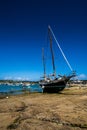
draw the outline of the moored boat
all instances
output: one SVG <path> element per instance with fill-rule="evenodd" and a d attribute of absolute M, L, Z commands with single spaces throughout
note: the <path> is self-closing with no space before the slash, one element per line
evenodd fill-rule
<path fill-rule="evenodd" d="M 42 80 L 40 80 L 39 84 L 43 90 L 43 92 L 54 93 L 55 92 L 59 92 L 63 90 L 66 86 L 67 82 L 73 77 L 75 77 L 75 75 L 76 75 L 68 61 L 65 55 L 58 42 L 50 26 L 48 26 L 48 31 L 50 43 L 50 47 L 52 59 L 53 72 L 54 73 L 48 76 L 46 74 L 45 57 L 44 59 L 44 49 L 42 50 L 43 54 L 43 61 L 44 71 L 44 75 Z M 54 60 L 54 55 L 52 45 L 52 36 L 53 36 L 57 44 L 57 45 L 59 48 L 65 60 L 69 67 L 72 72 L 71 74 L 67 76 L 68 75 L 60 76 L 62 75 L 57 76 L 56 73 L 55 65 Z"/>

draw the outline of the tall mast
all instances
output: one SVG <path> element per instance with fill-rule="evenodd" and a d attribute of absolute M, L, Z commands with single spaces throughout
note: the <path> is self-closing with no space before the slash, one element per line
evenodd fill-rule
<path fill-rule="evenodd" d="M 61 47 L 60 46 L 60 45 L 57 40 L 50 26 L 49 25 L 49 30 L 50 30 L 57 44 L 57 45 L 61 52 L 63 57 L 64 57 L 65 60 L 67 64 L 71 71 L 73 71 L 72 67 L 71 66 L 64 53 Z"/>
<path fill-rule="evenodd" d="M 45 61 L 44 52 L 44 48 L 42 48 L 42 57 L 43 61 L 44 73 L 44 78 L 46 78 L 46 70 Z"/>
<path fill-rule="evenodd" d="M 48 25 L 48 31 L 50 43 L 50 46 L 52 58 L 53 71 L 53 76 L 56 76 L 56 72 L 54 60 L 54 56 L 52 46 L 52 36 L 51 31 Z"/>

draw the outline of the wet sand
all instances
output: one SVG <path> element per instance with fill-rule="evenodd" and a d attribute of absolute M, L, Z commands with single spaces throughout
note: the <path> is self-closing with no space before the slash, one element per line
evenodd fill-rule
<path fill-rule="evenodd" d="M 73 88 L 67 89 L 66 89 L 59 94 L 52 94 L 34 93 L 29 93 L 21 95 L 4 97 L 1 97 L 0 102 L 0 130 L 43 130 L 82 130 L 87 130 L 87 87 L 82 88 L 74 87 Z"/>

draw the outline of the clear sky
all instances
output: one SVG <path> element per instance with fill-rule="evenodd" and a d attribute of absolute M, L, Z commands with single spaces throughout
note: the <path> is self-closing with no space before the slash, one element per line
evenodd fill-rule
<path fill-rule="evenodd" d="M 87 79 L 87 25 L 87 1 L 85 0 L 0 0 L 0 79 L 21 79 L 38 80 L 43 73 L 42 56 L 42 48 L 47 42 L 47 31 L 48 25 L 50 25 L 60 45 L 64 52 L 72 67 L 76 71 L 80 78 L 84 79 L 83 78 Z M 70 72 L 70 71 L 58 49 L 57 57 L 55 63 L 56 61 L 56 67 L 57 73 L 64 74 L 66 74 Z M 47 64 L 47 71 L 49 71 L 51 64 Z"/>

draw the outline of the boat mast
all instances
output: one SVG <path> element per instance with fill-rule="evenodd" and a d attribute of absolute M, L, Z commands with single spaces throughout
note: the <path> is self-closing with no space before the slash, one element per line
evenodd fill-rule
<path fill-rule="evenodd" d="M 50 30 L 57 44 L 57 45 L 61 52 L 63 57 L 64 57 L 65 60 L 67 64 L 71 71 L 73 71 L 72 67 L 71 66 L 64 53 L 61 47 L 60 46 L 60 45 L 57 40 L 50 26 L 49 25 L 49 30 Z"/>
<path fill-rule="evenodd" d="M 43 61 L 44 73 L 44 78 L 46 78 L 46 70 L 45 61 L 44 52 L 44 48 L 42 48 L 42 57 Z"/>
<path fill-rule="evenodd" d="M 48 25 L 48 31 L 50 43 L 50 46 L 52 58 L 53 71 L 53 76 L 57 77 L 56 76 L 56 72 L 54 60 L 54 56 L 52 46 L 52 36 L 51 31 Z"/>

